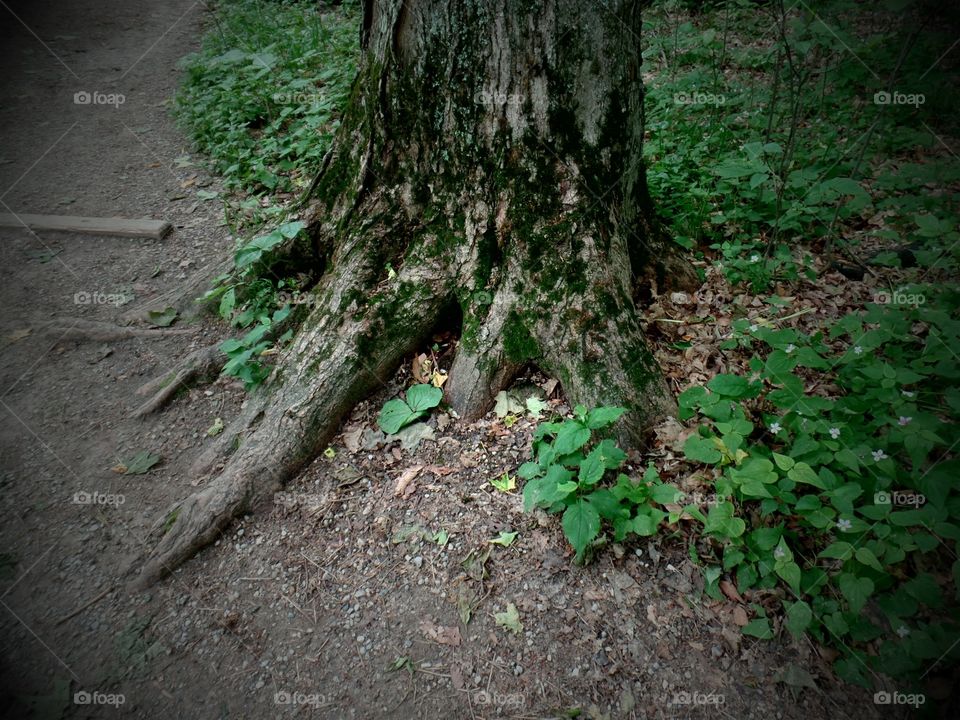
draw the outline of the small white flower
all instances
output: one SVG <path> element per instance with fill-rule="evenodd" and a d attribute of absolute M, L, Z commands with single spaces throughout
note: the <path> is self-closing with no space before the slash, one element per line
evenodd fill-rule
<path fill-rule="evenodd" d="M 852 524 L 851 520 L 847 519 L 840 519 L 837 523 L 837 527 L 842 531 L 847 532 L 852 529 Z"/>
<path fill-rule="evenodd" d="M 898 422 L 899 426 L 905 426 L 909 424 L 912 420 L 912 416 L 900 416 Z"/>
<path fill-rule="evenodd" d="M 782 547 L 779 546 L 775 549 L 774 554 L 775 558 L 779 559 L 785 557 L 786 554 Z"/>
<path fill-rule="evenodd" d="M 856 355 L 861 355 L 863 352 L 863 348 L 858 345 L 853 348 L 853 350 Z"/>
<path fill-rule="evenodd" d="M 769 427 L 770 433 L 776 434 L 780 432 L 782 428 L 779 422 L 773 422 Z"/>
<path fill-rule="evenodd" d="M 889 458 L 881 448 L 880 450 L 876 450 L 871 452 L 874 461 L 878 462 L 882 460 Z"/>
<path fill-rule="evenodd" d="M 910 398 L 914 397 L 915 393 L 912 391 L 908 391 L 904 390 L 900 392 L 904 397 Z"/>
<path fill-rule="evenodd" d="M 833 427 L 829 428 L 829 435 L 830 433 L 831 438 L 835 439 L 839 438 L 839 437 L 841 433 L 840 429 L 836 427 Z"/>
<path fill-rule="evenodd" d="M 756 332 L 759 328 L 757 324 L 751 324 L 748 329 L 752 332 Z"/>
<path fill-rule="evenodd" d="M 910 630 L 905 625 L 901 625 L 896 632 L 901 638 L 905 637 L 910 634 Z"/>
<path fill-rule="evenodd" d="M 785 351 L 788 355 L 796 350 L 796 346 L 795 345 L 791 343 L 785 349 Z"/>
<path fill-rule="evenodd" d="M 761 257 L 757 254 L 755 254 L 750 257 L 750 261 L 751 263 L 755 263 L 759 261 Z"/>

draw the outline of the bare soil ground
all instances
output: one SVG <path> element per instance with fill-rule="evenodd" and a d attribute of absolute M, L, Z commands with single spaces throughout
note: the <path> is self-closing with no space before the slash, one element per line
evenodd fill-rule
<path fill-rule="evenodd" d="M 130 718 L 544 718 L 580 707 L 585 718 L 855 718 L 879 716 L 867 692 L 838 684 L 812 647 L 743 638 L 735 621 L 735 603 L 710 601 L 679 537 L 608 548 L 588 567 L 573 567 L 556 518 L 522 514 L 519 495 L 496 492 L 488 481 L 523 462 L 534 423 L 525 418 L 509 428 L 493 414 L 471 425 L 442 414 L 429 420 L 435 435 L 412 450 L 380 443 L 372 429 L 377 408 L 402 386 L 402 375 L 355 411 L 330 449 L 270 505 L 230 527 L 218 542 L 148 593 L 129 591 L 124 574 L 155 518 L 199 481 L 187 473 L 216 418 L 229 422 L 245 399 L 242 388 L 225 380 L 184 391 L 164 413 L 133 421 L 137 389 L 193 350 L 221 339 L 227 330 L 212 320 L 177 321 L 185 335 L 83 342 L 64 332 L 76 318 L 118 323 L 125 313 L 181 286 L 234 247 L 217 201 L 203 199 L 218 183 L 201 169 L 168 113 L 180 57 L 196 48 L 208 11 L 193 0 L 162 3 L 79 0 L 52 10 L 20 3 L 0 8 L 4 88 L 0 122 L 0 211 L 165 218 L 177 229 L 162 242 L 0 229 L 0 353 L 0 488 L 4 518 L 0 532 L 1 713 L 6 717 Z M 144 475 L 120 475 L 111 469 L 144 449 L 163 459 Z M 818 688 L 799 688 L 778 681 L 794 665 L 810 672 Z M 78 92 L 124 95 L 121 105 L 74 103 Z M 494 621 L 512 602 L 523 628 L 514 634 Z M 502 530 L 520 533 L 510 548 L 488 543 Z M 76 493 L 95 493 L 99 503 L 75 503 Z M 398 496 L 397 480 L 417 474 Z"/>

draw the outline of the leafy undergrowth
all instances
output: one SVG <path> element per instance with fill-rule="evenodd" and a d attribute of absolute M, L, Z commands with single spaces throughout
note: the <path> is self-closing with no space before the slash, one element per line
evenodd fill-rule
<path fill-rule="evenodd" d="M 176 98 L 177 116 L 200 151 L 209 156 L 227 188 L 237 196 L 226 204 L 238 225 L 255 225 L 282 216 L 291 192 L 308 186 L 331 142 L 358 66 L 358 3 L 348 2 L 327 12 L 318 11 L 317 3 L 304 1 L 276 3 L 265 0 L 221 0 L 212 11 L 213 27 L 204 36 L 201 50 L 183 59 L 185 76 Z"/>
<path fill-rule="evenodd" d="M 271 2 L 267 0 L 223 0 L 212 9 L 213 26 L 204 36 L 201 50 L 183 59 L 184 79 L 176 98 L 177 117 L 190 134 L 198 150 L 209 157 L 229 193 L 223 200 L 228 220 L 239 237 L 232 271 L 219 277 L 202 299 L 244 334 L 221 344 L 228 361 L 223 371 L 242 380 L 248 390 L 260 385 L 271 370 L 264 360 L 292 338 L 294 324 L 308 300 L 300 291 L 307 278 L 280 273 L 270 266 L 271 253 L 282 243 L 296 241 L 305 223 L 287 219 L 296 195 L 309 185 L 331 143 L 357 69 L 359 9 L 355 1 L 322 11 L 312 2 Z M 271 231 L 257 235 L 266 224 Z"/>
<path fill-rule="evenodd" d="M 957 282 L 958 162 L 950 147 L 957 116 L 941 112 L 951 58 L 939 58 L 953 41 L 936 31 L 917 35 L 903 17 L 846 3 L 824 3 L 813 13 L 732 1 L 695 16 L 662 2 L 648 16 L 649 177 L 654 198 L 679 242 L 699 252 L 706 281 L 698 293 L 662 295 L 645 313 L 660 361 L 680 389 L 680 419 L 658 427 L 658 476 L 684 490 L 686 498 L 665 507 L 688 531 L 691 556 L 703 563 L 709 594 L 750 608 L 736 616 L 746 634 L 769 639 L 785 631 L 798 638 L 810 637 L 844 680 L 881 688 L 893 677 L 899 690 L 924 690 L 959 659 L 960 503 L 955 445 L 960 442 L 960 289 Z M 853 265 L 831 263 L 838 252 Z"/>
<path fill-rule="evenodd" d="M 957 115 L 947 111 L 951 37 L 936 30 L 919 34 L 899 15 L 845 2 L 820 3 L 814 16 L 803 3 L 792 8 L 734 0 L 692 16 L 672 3 L 656 3 L 645 16 L 648 137 L 645 147 L 651 193 L 676 241 L 696 252 L 705 281 L 698 294 L 662 294 L 644 313 L 660 364 L 681 392 L 680 419 L 658 427 L 654 462 L 639 479 L 623 474 L 624 452 L 601 436 L 620 408 L 576 408 L 572 417 L 540 424 L 531 461 L 519 468 L 526 507 L 564 513 L 560 524 L 581 561 L 612 539 L 684 531 L 692 557 L 703 564 L 709 595 L 736 603 L 734 618 L 747 634 L 766 639 L 786 633 L 811 639 L 844 680 L 869 687 L 895 677 L 900 689 L 922 685 L 960 658 L 957 598 L 960 585 L 960 499 L 957 492 L 960 392 L 960 295 L 956 287 L 960 167 L 952 150 Z M 188 78 L 179 96 L 180 116 L 238 196 L 244 225 L 280 218 L 293 190 L 307 184 L 327 147 L 356 65 L 356 6 L 317 16 L 314 4 L 240 0 L 218 6 L 216 27 L 186 64 Z M 279 243 L 296 239 L 303 226 L 293 221 L 238 248 L 235 271 L 207 295 L 247 335 L 224 346 L 232 361 L 226 370 L 255 387 L 266 374 L 259 358 L 287 340 L 300 283 L 266 276 L 264 261 Z M 380 420 L 386 431 L 398 431 L 437 404 L 437 390 L 422 388 L 388 404 Z"/>
<path fill-rule="evenodd" d="M 945 52 L 955 40 L 956 17 L 929 15 L 940 10 L 906 0 L 893 9 L 840 1 L 818 3 L 815 14 L 806 4 L 757 4 L 748 0 L 731 0 L 697 15 L 681 11 L 677 2 L 658 2 L 644 15 L 646 47 L 644 52 L 648 137 L 644 146 L 651 192 L 677 243 L 717 258 L 732 281 L 765 291 L 775 282 L 813 276 L 816 251 L 839 252 L 860 268 L 862 260 L 879 265 L 899 265 L 905 256 L 888 250 L 910 246 L 910 261 L 929 268 L 938 264 L 939 250 L 950 245 L 948 235 L 955 227 L 956 188 L 960 175 L 954 138 L 960 128 L 956 113 L 949 109 L 957 56 Z"/>

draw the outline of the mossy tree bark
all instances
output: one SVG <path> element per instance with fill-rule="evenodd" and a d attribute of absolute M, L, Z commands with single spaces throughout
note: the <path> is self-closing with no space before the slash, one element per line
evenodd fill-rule
<path fill-rule="evenodd" d="M 160 537 L 141 574 L 141 582 L 153 582 L 213 539 L 235 515 L 266 499 L 315 455 L 356 401 L 395 371 L 402 358 L 426 338 L 445 309 L 456 303 L 462 311 L 462 332 L 445 398 L 465 418 L 481 416 L 519 369 L 531 361 L 558 378 L 571 401 L 587 405 L 614 404 L 630 408 L 618 430 L 622 440 L 637 441 L 646 425 L 672 410 L 673 399 L 646 344 L 633 301 L 639 288 L 689 283 L 691 268 L 675 256 L 657 226 L 646 186 L 641 154 L 644 133 L 639 0 L 588 2 L 570 0 L 366 0 L 362 33 L 364 60 L 335 142 L 316 185 L 311 232 L 313 263 L 320 271 L 311 313 L 263 389 L 249 399 L 245 412 L 200 461 L 197 472 L 210 472 L 230 448 L 240 446 L 203 490 L 171 509 L 156 529 Z"/>

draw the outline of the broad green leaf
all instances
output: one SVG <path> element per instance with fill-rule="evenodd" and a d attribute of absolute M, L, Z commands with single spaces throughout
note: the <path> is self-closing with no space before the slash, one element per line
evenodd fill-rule
<path fill-rule="evenodd" d="M 578 477 L 579 482 L 583 485 L 594 485 L 602 478 L 605 470 L 601 448 L 597 447 L 586 456 L 580 465 Z"/>
<path fill-rule="evenodd" d="M 586 501 L 581 499 L 567 507 L 563 514 L 562 525 L 565 535 L 575 550 L 579 558 L 587 546 L 598 535 L 600 528 L 600 517 L 596 510 Z"/>
<path fill-rule="evenodd" d="M 578 486 L 570 481 L 573 476 L 573 472 L 559 465 L 551 465 L 544 476 L 528 481 L 524 488 L 524 509 L 528 512 L 538 506 L 548 507 L 561 500 L 565 499 Z"/>
<path fill-rule="evenodd" d="M 421 413 L 413 412 L 406 402 L 400 399 L 392 399 L 385 403 L 378 417 L 377 423 L 383 431 L 388 434 L 395 434 L 403 427 L 419 417 Z"/>
<path fill-rule="evenodd" d="M 844 561 L 849 560 L 853 553 L 853 547 L 850 543 L 842 541 L 836 541 L 819 553 L 819 557 Z"/>
<path fill-rule="evenodd" d="M 909 595 L 925 605 L 935 608 L 941 606 L 942 602 L 942 593 L 940 588 L 936 581 L 930 573 L 924 572 L 905 583 L 904 588 Z"/>
<path fill-rule="evenodd" d="M 442 389 L 436 387 L 430 384 L 419 384 L 411 387 L 407 390 L 406 397 L 406 401 L 412 411 L 416 413 L 422 413 L 439 405 L 442 399 L 443 393 Z"/>
<path fill-rule="evenodd" d="M 541 467 L 538 463 L 532 462 L 524 462 L 517 471 L 517 475 L 522 479 L 529 480 L 541 473 Z"/>
<path fill-rule="evenodd" d="M 651 496 L 654 501 L 660 504 L 672 504 L 678 502 L 683 493 L 674 486 L 667 484 L 659 484 L 653 486 Z"/>
<path fill-rule="evenodd" d="M 869 549 L 865 547 L 856 548 L 855 557 L 859 562 L 880 572 L 883 573 L 884 569 L 874 553 Z"/>
<path fill-rule="evenodd" d="M 850 573 L 843 573 L 838 578 L 837 582 L 843 596 L 847 599 L 851 612 L 856 613 L 860 612 L 867 600 L 874 590 L 874 584 L 869 578 L 859 577 Z"/>
<path fill-rule="evenodd" d="M 587 427 L 591 430 L 601 429 L 612 424 L 627 412 L 626 408 L 618 407 L 598 407 L 587 413 L 586 423 Z"/>
<path fill-rule="evenodd" d="M 799 640 L 810 625 L 813 619 L 813 614 L 809 605 L 803 601 L 797 601 L 788 606 L 786 614 L 786 626 L 795 639 Z"/>
<path fill-rule="evenodd" d="M 750 533 L 748 538 L 750 543 L 756 546 L 757 549 L 763 551 L 769 551 L 776 547 L 782 537 L 783 531 L 781 528 L 758 528 Z"/>
<path fill-rule="evenodd" d="M 601 454 L 603 465 L 606 469 L 617 469 L 626 459 L 626 453 L 618 447 L 614 441 L 609 439 L 604 439 L 597 447 Z"/>
<path fill-rule="evenodd" d="M 704 532 L 718 535 L 722 537 L 733 538 L 738 537 L 744 533 L 746 525 L 743 520 L 734 516 L 734 506 L 729 502 L 715 504 L 709 511 L 704 528 Z"/>
<path fill-rule="evenodd" d="M 720 462 L 722 455 L 715 445 L 710 439 L 706 439 L 694 434 L 687 438 L 684 444 L 683 451 L 686 458 L 696 461 L 710 464 L 714 464 Z"/>
<path fill-rule="evenodd" d="M 752 636 L 764 640 L 768 640 L 774 638 L 773 633 L 768 620 L 764 618 L 756 618 L 743 627 L 742 632 L 745 635 Z"/>
<path fill-rule="evenodd" d="M 788 472 L 788 477 L 795 482 L 808 484 L 821 489 L 826 489 L 826 486 L 816 473 L 813 470 L 810 465 L 804 462 L 797 462 Z"/>
<path fill-rule="evenodd" d="M 590 438 L 590 430 L 578 421 L 572 420 L 568 420 L 562 424 L 553 443 L 553 447 L 558 456 L 567 455 L 577 450 L 585 444 Z"/>
<path fill-rule="evenodd" d="M 800 589 L 801 573 L 800 567 L 794 562 L 788 562 L 775 568 L 776 572 L 794 591 L 799 593 Z"/>
<path fill-rule="evenodd" d="M 629 517 L 630 511 L 622 503 L 620 498 L 610 488 L 603 488 L 595 490 L 586 496 L 590 504 L 595 508 L 602 518 L 612 521 L 624 517 Z"/>
<path fill-rule="evenodd" d="M 236 300 L 235 288 L 231 288 L 223 294 L 218 310 L 219 316 L 225 319 L 229 319 L 234 309 Z"/>
<path fill-rule="evenodd" d="M 773 457 L 776 464 L 779 469 L 785 471 L 789 471 L 795 465 L 795 461 L 791 457 L 774 452 Z"/>
<path fill-rule="evenodd" d="M 751 395 L 752 391 L 749 380 L 745 377 L 737 375 L 727 374 L 719 374 L 711 379 L 707 386 L 712 391 L 725 396 L 735 398 L 742 398 Z"/>
<path fill-rule="evenodd" d="M 291 221 L 293 222 L 288 222 L 279 226 L 278 231 L 284 238 L 291 239 L 298 235 L 307 225 L 301 221 Z"/>
<path fill-rule="evenodd" d="M 639 514 L 631 521 L 631 530 L 638 535 L 643 536 L 651 536 L 656 534 L 660 523 L 665 516 L 664 512 L 653 509 L 646 513 Z"/>

